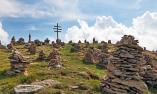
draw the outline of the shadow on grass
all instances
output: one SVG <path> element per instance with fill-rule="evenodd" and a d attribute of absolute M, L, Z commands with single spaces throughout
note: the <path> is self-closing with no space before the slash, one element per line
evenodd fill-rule
<path fill-rule="evenodd" d="M 148 86 L 151 93 L 152 94 L 157 94 L 157 86 Z"/>
<path fill-rule="evenodd" d="M 11 77 L 15 77 L 13 76 L 9 76 L 5 75 L 5 74 L 7 70 L 2 70 L 4 71 L 0 71 L 0 80 L 7 79 L 5 78 Z"/>

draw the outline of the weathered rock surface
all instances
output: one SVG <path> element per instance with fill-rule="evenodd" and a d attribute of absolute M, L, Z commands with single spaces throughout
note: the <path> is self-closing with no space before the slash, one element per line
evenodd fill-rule
<path fill-rule="evenodd" d="M 57 85 L 61 84 L 61 83 L 55 80 L 49 79 L 46 80 L 33 82 L 32 85 L 39 85 L 44 87 L 48 86 L 46 87 L 53 87 Z"/>
<path fill-rule="evenodd" d="M 46 80 L 33 82 L 34 83 L 23 85 L 19 85 L 14 88 L 16 94 L 31 94 L 38 93 L 38 92 L 46 87 L 54 87 L 58 85 L 61 85 L 61 82 L 55 80 L 49 79 Z"/>
<path fill-rule="evenodd" d="M 144 94 L 148 89 L 146 85 L 142 79 L 141 80 L 140 71 L 140 67 L 144 65 L 146 63 L 143 59 L 142 54 L 142 48 L 138 46 L 138 41 L 133 39 L 135 38 L 134 37 L 129 35 L 129 36 L 126 35 L 116 44 L 118 48 L 116 52 L 113 55 L 107 68 L 108 70 L 108 75 L 106 80 L 105 78 L 101 85 L 102 93 L 105 94 Z"/>
<path fill-rule="evenodd" d="M 43 86 L 39 85 L 19 85 L 14 88 L 16 94 L 33 94 L 41 90 L 42 88 L 43 90 Z"/>

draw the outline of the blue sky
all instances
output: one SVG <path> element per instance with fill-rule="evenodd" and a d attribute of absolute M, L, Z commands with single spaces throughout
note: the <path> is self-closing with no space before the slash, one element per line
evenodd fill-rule
<path fill-rule="evenodd" d="M 96 18 L 99 16 L 107 16 L 105 17 L 111 16 L 113 20 L 120 24 L 122 24 L 129 28 L 129 27 L 133 26 L 133 19 L 135 19 L 144 15 L 148 10 L 151 14 L 157 11 L 157 0 L 0 0 L 0 21 L 2 24 L 2 30 L 8 34 L 8 38 L 10 39 L 13 35 L 17 37 L 17 38 L 22 37 L 24 37 L 27 41 L 28 37 L 28 33 L 32 34 L 33 39 L 37 39 L 37 38 L 42 40 L 48 37 L 48 38 L 53 39 L 52 40 L 56 38 L 56 36 L 52 29 L 54 25 L 58 22 L 62 26 L 63 30 L 60 36 L 63 40 L 68 31 L 70 30 L 67 30 L 71 28 L 74 26 L 78 26 L 76 27 L 81 28 L 79 22 L 78 24 L 78 20 L 82 20 L 86 22 L 90 28 L 91 27 L 96 23 Z M 0 40 L 3 40 L 2 37 L 0 37 Z"/>

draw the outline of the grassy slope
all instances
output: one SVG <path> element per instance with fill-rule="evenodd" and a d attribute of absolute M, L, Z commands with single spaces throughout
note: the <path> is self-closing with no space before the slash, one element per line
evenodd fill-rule
<path fill-rule="evenodd" d="M 64 62 L 64 68 L 60 70 L 56 69 L 53 69 L 49 70 L 47 66 L 48 66 L 48 62 L 44 62 L 34 61 L 29 65 L 28 70 L 29 76 L 27 77 L 20 75 L 11 77 L 7 77 L 2 75 L 5 71 L 6 70 L 8 70 L 10 66 L 9 67 L 9 63 L 10 65 L 8 57 L 10 53 L 5 50 L 1 50 L 0 48 L 0 94 L 8 94 L 13 93 L 13 87 L 19 84 L 23 84 L 26 83 L 28 84 L 32 82 L 37 80 L 52 79 L 62 82 L 62 86 L 61 86 L 58 88 L 47 88 L 38 93 L 41 94 L 57 94 L 62 91 L 66 93 L 64 94 L 89 94 L 89 92 L 93 92 L 95 94 L 100 94 L 99 86 L 101 81 L 89 79 L 91 80 L 89 80 L 77 74 L 80 72 L 86 71 L 90 71 L 95 74 L 101 77 L 105 75 L 105 70 L 98 69 L 94 66 L 96 65 L 89 65 L 83 64 L 82 59 L 82 58 L 79 53 L 70 53 L 70 49 L 71 47 L 70 45 L 66 45 L 65 47 L 60 49 L 61 54 Z M 69 85 L 76 85 L 80 83 L 82 83 L 87 87 L 91 88 L 90 91 L 84 90 L 76 90 L 70 91 L 68 88 Z M 26 49 L 22 46 L 16 46 L 17 49 L 25 56 L 29 56 L 31 59 L 32 60 L 36 59 L 38 56 L 38 54 L 34 55 L 29 55 L 29 54 Z M 40 46 L 42 47 L 38 47 L 38 51 L 42 49 L 46 52 L 47 56 L 50 53 L 51 49 L 51 47 L 47 46 Z M 113 49 L 114 51 L 112 44 L 109 48 L 109 50 L 111 53 Z M 151 89 L 154 93 L 155 94 L 156 94 L 157 91 L 153 89 Z M 61 76 L 61 72 L 65 74 Z"/>
<path fill-rule="evenodd" d="M 63 91 L 67 94 L 87 94 L 88 91 L 82 90 L 78 90 L 70 91 L 68 88 L 69 85 L 76 85 L 80 83 L 82 83 L 88 87 L 92 88 L 91 89 L 90 91 L 95 93 L 96 94 L 100 94 L 99 86 L 100 82 L 101 81 L 89 79 L 91 80 L 89 80 L 77 74 L 80 72 L 86 71 L 90 71 L 100 76 L 101 77 L 105 75 L 105 71 L 103 70 L 98 69 L 93 65 L 87 65 L 83 64 L 82 59 L 79 55 L 78 53 L 70 53 L 70 47 L 72 46 L 66 45 L 64 48 L 60 49 L 61 54 L 64 61 L 64 68 L 60 70 L 56 69 L 53 69 L 49 70 L 47 66 L 48 64 L 48 62 L 44 62 L 34 61 L 29 65 L 28 70 L 29 75 L 30 76 L 26 77 L 22 75 L 10 77 L 8 77 L 1 75 L 6 71 L 4 70 L 8 70 L 10 66 L 9 67 L 9 63 L 10 65 L 8 57 L 10 53 L 4 50 L 0 50 L 0 90 L 0 94 L 7 94 L 13 93 L 13 87 L 19 84 L 30 83 L 37 80 L 52 79 L 62 82 L 63 86 L 65 86 L 60 89 L 50 88 L 48 88 L 40 92 L 42 94 L 46 94 L 50 93 L 51 94 L 54 92 L 54 94 L 57 92 Z M 33 60 L 37 58 L 38 54 L 34 55 L 29 55 L 29 54 L 26 49 L 22 46 L 16 46 L 17 49 L 25 56 L 30 56 L 31 60 Z M 38 52 L 39 50 L 40 49 L 44 49 L 47 55 L 51 50 L 51 48 L 47 46 L 41 46 L 43 47 L 38 47 Z M 66 75 L 61 75 L 61 72 L 65 74 Z"/>

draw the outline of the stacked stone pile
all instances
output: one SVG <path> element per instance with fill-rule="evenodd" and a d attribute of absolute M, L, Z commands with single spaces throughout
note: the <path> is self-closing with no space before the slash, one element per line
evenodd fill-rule
<path fill-rule="evenodd" d="M 133 38 L 135 37 L 128 35 L 129 36 L 125 35 L 126 36 L 122 37 L 121 41 L 120 41 L 116 44 L 118 48 L 116 52 L 114 53 L 112 59 L 111 57 L 110 63 L 109 63 L 107 68 L 108 70 L 108 74 L 107 78 L 103 81 L 101 86 L 102 92 L 104 94 L 144 94 L 148 89 L 146 85 L 143 80 L 142 81 L 139 72 L 140 74 L 140 67 L 144 65 L 146 63 L 142 56 L 142 48 L 138 46 L 138 41 Z"/>
<path fill-rule="evenodd" d="M 142 67 L 144 71 L 141 73 L 141 75 L 143 78 L 143 79 L 147 85 L 152 86 L 157 86 L 157 60 L 155 60 L 149 57 L 150 56 L 145 56 L 144 59 L 146 60 L 147 64 L 143 67 Z"/>
<path fill-rule="evenodd" d="M 36 44 L 32 42 L 28 50 L 30 53 L 31 54 L 36 54 Z"/>
<path fill-rule="evenodd" d="M 106 69 L 109 61 L 109 55 L 105 53 L 102 53 L 100 60 L 99 58 L 99 63 L 97 65 L 98 68 Z"/>
<path fill-rule="evenodd" d="M 39 55 L 38 59 L 41 60 L 45 60 L 46 58 L 46 56 L 43 50 L 42 49 L 39 53 Z"/>
<path fill-rule="evenodd" d="M 52 47 L 55 48 L 59 48 L 59 45 L 53 41 L 52 42 Z"/>
<path fill-rule="evenodd" d="M 59 46 L 65 46 L 65 43 L 63 42 L 59 39 L 57 39 L 56 42 Z"/>
<path fill-rule="evenodd" d="M 84 61 L 85 63 L 90 64 L 95 64 L 99 63 L 100 59 L 101 61 L 102 54 L 101 50 L 94 48 L 89 48 L 86 54 L 85 53 Z"/>
<path fill-rule="evenodd" d="M 43 44 L 43 42 L 37 39 L 35 40 L 34 41 L 35 45 L 38 46 L 42 46 Z M 28 42 L 31 43 L 33 42 Z"/>
<path fill-rule="evenodd" d="M 20 39 L 16 42 L 19 44 L 25 44 L 25 42 L 24 38 L 20 37 L 22 38 L 18 38 Z"/>
<path fill-rule="evenodd" d="M 3 45 L 2 44 L 0 40 L 0 49 L 4 49 L 7 48 Z"/>
<path fill-rule="evenodd" d="M 108 56 L 109 58 L 108 51 L 108 47 L 106 46 L 108 46 L 106 42 L 102 42 L 100 46 L 99 45 L 99 49 L 100 49 L 102 53 L 101 54 L 101 59 L 99 59 L 99 64 L 98 62 L 97 67 L 106 69 L 106 67 L 108 64 Z"/>
<path fill-rule="evenodd" d="M 93 40 L 93 44 L 97 44 L 98 42 L 94 37 Z"/>
<path fill-rule="evenodd" d="M 94 48 L 92 47 L 88 48 L 86 53 L 85 54 L 84 59 L 84 63 L 91 64 L 97 64 L 95 65 L 99 68 L 104 68 L 105 69 L 108 63 L 108 57 L 107 44 L 106 43 L 102 43 L 99 47 L 99 49 Z"/>
<path fill-rule="evenodd" d="M 0 49 L 1 49 L 3 45 L 2 44 L 0 40 Z"/>
<path fill-rule="evenodd" d="M 98 48 L 104 53 L 108 53 L 108 46 L 106 42 L 105 42 L 101 43 L 101 44 Z"/>
<path fill-rule="evenodd" d="M 28 58 L 24 57 L 21 53 L 15 50 L 14 50 L 12 54 L 9 58 L 10 58 L 11 68 L 11 70 L 7 71 L 7 73 L 6 74 L 10 76 L 25 72 L 25 68 L 26 69 L 28 64 L 29 64 Z"/>
<path fill-rule="evenodd" d="M 79 43 L 75 43 L 73 44 L 72 45 L 71 52 L 80 52 L 81 50 L 81 44 Z"/>
<path fill-rule="evenodd" d="M 11 43 L 7 45 L 7 49 L 10 50 L 14 49 L 13 48 L 13 44 Z"/>
<path fill-rule="evenodd" d="M 108 44 L 112 44 L 111 40 L 108 40 Z"/>
<path fill-rule="evenodd" d="M 49 65 L 50 68 L 58 68 L 62 67 L 61 59 L 59 51 L 57 49 L 53 49 L 53 51 L 49 54 L 48 59 L 50 60 Z"/>

